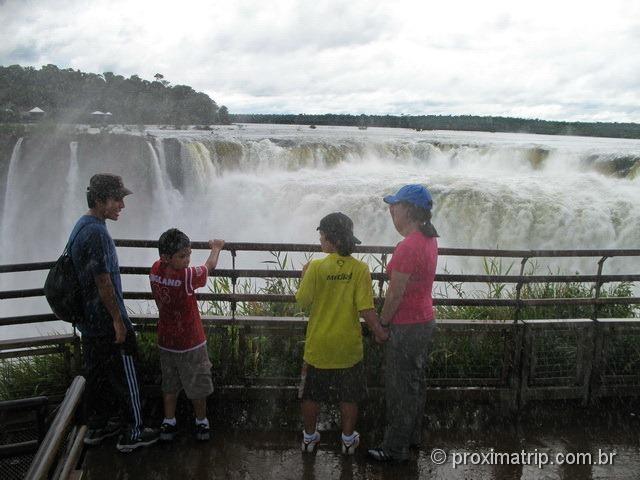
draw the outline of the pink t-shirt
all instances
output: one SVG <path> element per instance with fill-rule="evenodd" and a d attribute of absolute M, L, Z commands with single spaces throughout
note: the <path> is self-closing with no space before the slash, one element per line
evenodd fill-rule
<path fill-rule="evenodd" d="M 386 267 L 390 279 L 392 271 L 394 271 L 410 275 L 402 300 L 391 321 L 395 324 L 405 324 L 424 323 L 434 320 L 432 293 L 432 288 L 436 270 L 438 252 L 437 237 L 426 238 L 421 232 L 417 231 L 410 234 L 396 246 L 391 260 Z"/>

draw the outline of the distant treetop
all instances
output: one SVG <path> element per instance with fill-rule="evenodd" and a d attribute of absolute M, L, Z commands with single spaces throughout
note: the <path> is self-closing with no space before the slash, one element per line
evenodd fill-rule
<path fill-rule="evenodd" d="M 556 135 L 569 135 L 623 138 L 640 138 L 640 123 L 571 122 L 502 117 L 463 115 L 458 116 L 444 115 L 375 115 L 325 114 L 233 114 L 228 116 L 231 122 L 276 124 L 321 125 L 351 126 L 363 129 L 370 127 L 410 128 L 418 131 L 427 130 L 447 130 L 470 131 L 525 133 Z"/>
<path fill-rule="evenodd" d="M 223 123 L 219 115 L 220 109 L 214 100 L 204 93 L 194 91 L 191 87 L 184 85 L 171 86 L 161 73 L 156 73 L 152 82 L 134 75 L 127 79 L 110 71 L 102 74 L 87 73 L 72 69 L 62 69 L 50 64 L 39 69 L 14 65 L 6 67 L 0 66 L 0 122 L 12 122 L 20 120 L 20 114 L 28 111 L 37 106 L 44 110 L 49 118 L 70 123 L 83 122 L 95 111 L 112 113 L 113 122 L 129 124 L 208 124 Z M 228 120 L 227 107 L 223 107 L 224 120 Z"/>

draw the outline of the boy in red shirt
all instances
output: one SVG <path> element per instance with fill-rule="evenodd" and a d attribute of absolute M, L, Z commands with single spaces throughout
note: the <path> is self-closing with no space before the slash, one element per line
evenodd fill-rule
<path fill-rule="evenodd" d="M 160 353 L 164 413 L 165 417 L 160 428 L 160 440 L 172 441 L 177 431 L 175 415 L 178 394 L 182 388 L 193 404 L 196 420 L 196 439 L 209 441 L 210 429 L 206 414 L 206 400 L 213 390 L 211 375 L 211 366 L 206 346 L 206 339 L 195 295 L 195 290 L 206 285 L 208 272 L 215 269 L 220 252 L 226 242 L 217 239 L 208 241 L 212 251 L 203 266 L 189 267 L 191 254 L 190 238 L 178 229 L 170 229 L 162 234 L 159 240 L 159 249 L 160 259 L 153 264 L 150 275 L 151 288 L 159 311 L 158 332 L 157 336 Z"/>

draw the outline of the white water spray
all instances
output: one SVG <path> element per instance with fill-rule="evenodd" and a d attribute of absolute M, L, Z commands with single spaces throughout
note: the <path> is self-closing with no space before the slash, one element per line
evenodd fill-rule
<path fill-rule="evenodd" d="M 69 143 L 70 152 L 69 167 L 66 179 L 66 192 L 64 204 L 64 212 L 73 212 L 76 207 L 76 203 L 80 197 L 79 196 L 79 169 L 77 152 L 78 144 L 75 140 Z M 65 227 L 64 231 L 70 231 L 72 226 L 74 225 L 74 219 L 68 215 L 65 219 Z"/>
<path fill-rule="evenodd" d="M 15 143 L 9 163 L 3 208 L 2 223 L 2 232 L 0 236 L 0 243 L 3 247 L 0 253 L 0 258 L 2 258 L 4 263 L 8 263 L 12 256 L 12 251 L 10 246 L 12 243 L 12 237 L 15 233 L 15 224 L 18 211 L 20 207 L 19 188 L 17 180 L 17 175 L 18 163 L 20 160 L 21 148 L 23 141 L 22 137 Z"/>
<path fill-rule="evenodd" d="M 441 236 L 439 244 L 444 247 L 523 249 L 636 248 L 640 234 L 640 192 L 637 181 L 626 177 L 617 165 L 640 157 L 640 141 L 520 135 L 443 132 L 418 133 L 405 130 L 330 128 L 299 132 L 293 127 L 255 125 L 239 130 L 221 129 L 211 132 L 153 130 L 154 142 L 143 136 L 105 138 L 93 158 L 90 151 L 77 166 L 77 174 L 71 175 L 69 157 L 39 159 L 30 147 L 28 157 L 21 158 L 19 141 L 12 155 L 8 185 L 3 220 L 3 251 L 15 244 L 20 262 L 54 260 L 64 245 L 45 241 L 63 233 L 65 190 L 71 187 L 80 192 L 84 186 L 68 187 L 65 178 L 88 179 L 95 173 L 105 171 L 119 174 L 133 192 L 120 219 L 107 225 L 114 238 L 157 239 L 161 232 L 175 226 L 195 240 L 205 240 L 214 236 L 233 241 L 317 243 L 317 221 L 328 212 L 343 211 L 355 221 L 355 232 L 365 245 L 393 245 L 400 240 L 381 197 L 408 183 L 424 183 L 432 190 L 435 202 L 433 221 Z M 121 265 L 150 265 L 157 253 L 135 249 L 120 249 Z M 479 273 L 479 267 L 449 256 L 439 261 L 440 271 Z M 596 262 L 571 259 L 558 265 L 566 273 L 595 273 Z M 638 272 L 636 262 L 617 263 L 612 259 L 605 264 L 605 273 Z M 237 261 L 240 268 L 260 267 L 249 254 L 239 253 Z M 21 219 L 20 229 L 6 227 L 5 218 Z M 44 200 L 40 189 L 45 179 L 50 187 Z M 195 252 L 192 261 L 199 262 L 204 252 Z M 221 265 L 229 259 L 223 253 Z"/>

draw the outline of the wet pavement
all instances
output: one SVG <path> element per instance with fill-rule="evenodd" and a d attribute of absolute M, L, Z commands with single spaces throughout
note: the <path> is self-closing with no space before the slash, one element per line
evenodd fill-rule
<path fill-rule="evenodd" d="M 159 444 L 127 454 L 117 452 L 113 441 L 87 451 L 84 478 L 92 480 L 141 479 L 306 479 L 484 479 L 557 479 L 570 480 L 601 479 L 631 480 L 640 478 L 640 434 L 634 418 L 625 429 L 603 425 L 593 428 L 547 426 L 543 427 L 503 429 L 460 433 L 450 431 L 425 433 L 425 438 L 419 450 L 412 452 L 411 462 L 401 465 L 380 465 L 366 458 L 366 448 L 376 446 L 364 435 L 359 451 L 352 457 L 344 457 L 340 452 L 338 431 L 323 432 L 320 446 L 316 454 L 303 454 L 299 449 L 300 432 L 259 432 L 230 430 L 218 431 L 208 443 L 198 443 L 186 432 L 182 432 L 173 443 Z"/>

